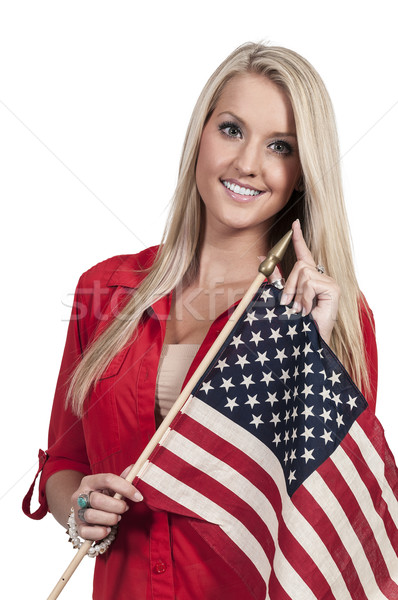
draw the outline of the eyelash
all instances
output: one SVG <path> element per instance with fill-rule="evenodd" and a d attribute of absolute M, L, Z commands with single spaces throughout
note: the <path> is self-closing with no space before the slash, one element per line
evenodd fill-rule
<path fill-rule="evenodd" d="M 230 138 L 234 138 L 238 139 L 238 136 L 232 136 L 224 130 L 228 129 L 234 129 L 240 133 L 240 137 L 242 134 L 240 127 L 235 123 L 231 121 L 227 121 L 220 124 L 218 128 L 221 133 L 226 136 Z M 280 145 L 284 146 L 285 151 L 279 152 L 281 151 L 274 150 L 275 153 L 283 157 L 286 157 L 292 154 L 293 150 L 292 146 L 286 141 L 281 139 L 277 139 L 271 143 L 268 147 L 275 145 Z"/>

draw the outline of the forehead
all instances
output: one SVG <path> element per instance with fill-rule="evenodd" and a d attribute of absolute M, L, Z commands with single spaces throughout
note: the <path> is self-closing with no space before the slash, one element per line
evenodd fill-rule
<path fill-rule="evenodd" d="M 245 73 L 233 77 L 225 86 L 216 105 L 214 112 L 217 116 L 221 112 L 229 112 L 246 121 L 247 119 L 265 124 L 273 121 L 277 130 L 295 130 L 294 116 L 290 100 L 282 88 L 263 75 L 259 74 Z"/>

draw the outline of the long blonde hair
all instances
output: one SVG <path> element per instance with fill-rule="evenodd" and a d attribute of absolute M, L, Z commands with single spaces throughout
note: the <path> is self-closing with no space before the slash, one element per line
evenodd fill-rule
<path fill-rule="evenodd" d="M 269 234 L 271 244 L 286 232 L 295 218 L 300 217 L 305 239 L 316 262 L 324 265 L 327 271 L 340 285 L 342 292 L 337 320 L 332 335 L 331 346 L 358 386 L 367 387 L 368 382 L 359 311 L 360 293 L 354 272 L 349 233 L 341 183 L 339 148 L 333 110 L 328 93 L 318 73 L 305 59 L 290 49 L 247 42 L 232 52 L 210 77 L 198 99 L 187 130 L 180 163 L 179 175 L 170 213 L 156 259 L 143 281 L 119 314 L 99 337 L 86 350 L 72 377 L 67 398 L 76 414 L 82 414 L 84 402 L 88 394 L 114 356 L 131 342 L 143 314 L 155 300 L 169 293 L 187 277 L 192 278 L 197 272 L 201 225 L 201 200 L 196 186 L 195 171 L 201 136 L 205 124 L 212 113 L 227 82 L 238 74 L 249 73 L 262 74 L 282 88 L 290 99 L 294 115 L 302 170 L 304 192 L 294 192 L 287 205 L 276 218 Z M 282 266 L 283 272 L 288 275 L 296 259 L 292 251 L 285 256 Z"/>

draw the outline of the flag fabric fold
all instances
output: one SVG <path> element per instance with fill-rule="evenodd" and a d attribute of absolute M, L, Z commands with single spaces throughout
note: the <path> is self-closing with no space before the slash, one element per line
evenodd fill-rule
<path fill-rule="evenodd" d="M 398 599 L 398 481 L 396 465 L 384 437 L 383 429 L 358 389 L 334 354 L 320 337 L 311 316 L 303 317 L 279 302 L 281 292 L 269 284 L 263 284 L 191 395 L 134 481 L 150 507 L 187 516 L 200 534 L 241 577 L 255 600 L 351 600 Z"/>

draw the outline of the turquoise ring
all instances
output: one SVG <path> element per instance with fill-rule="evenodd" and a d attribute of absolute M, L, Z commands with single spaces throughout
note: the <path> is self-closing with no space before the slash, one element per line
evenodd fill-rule
<path fill-rule="evenodd" d="M 88 493 L 90 494 L 80 494 L 77 500 L 77 503 L 80 509 L 85 509 L 90 508 L 90 496 L 91 492 Z"/>

